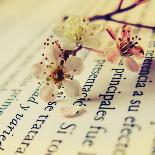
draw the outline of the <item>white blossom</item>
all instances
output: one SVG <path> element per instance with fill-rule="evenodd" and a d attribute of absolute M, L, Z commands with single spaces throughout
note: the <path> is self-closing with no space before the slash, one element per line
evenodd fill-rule
<path fill-rule="evenodd" d="M 86 18 L 78 16 L 69 16 L 66 20 L 65 22 L 58 26 L 54 27 L 53 31 L 58 38 L 58 39 L 60 42 L 61 47 L 64 49 L 70 50 L 74 50 L 77 47 L 82 45 L 82 46 L 94 48 L 98 48 L 101 44 L 99 38 L 100 33 L 103 29 L 103 26 L 100 24 L 91 23 L 88 18 Z"/>
<path fill-rule="evenodd" d="M 62 51 L 58 46 L 56 42 L 55 42 L 51 45 L 47 46 L 47 47 L 44 52 L 42 61 L 33 65 L 32 70 L 33 76 L 37 78 L 38 79 L 43 81 L 43 85 L 41 86 L 40 93 L 40 97 L 47 102 L 55 100 L 56 96 L 56 88 L 60 88 L 63 84 L 64 88 L 64 92 L 65 91 L 67 96 L 71 97 L 75 97 L 80 95 L 81 91 L 81 88 L 79 83 L 77 80 L 73 79 L 73 76 L 78 75 L 82 72 L 83 68 L 83 64 L 82 60 L 78 57 L 74 56 L 68 58 L 64 64 L 61 64 L 61 61 L 63 61 L 61 58 Z"/>

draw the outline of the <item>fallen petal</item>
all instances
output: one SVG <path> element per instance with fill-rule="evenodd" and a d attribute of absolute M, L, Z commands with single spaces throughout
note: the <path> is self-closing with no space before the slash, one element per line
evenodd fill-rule
<path fill-rule="evenodd" d="M 85 112 L 87 112 L 85 110 L 80 107 L 74 106 L 66 106 L 61 108 L 60 109 L 60 110 L 63 116 L 69 118 L 71 118 L 76 117 L 81 115 Z"/>

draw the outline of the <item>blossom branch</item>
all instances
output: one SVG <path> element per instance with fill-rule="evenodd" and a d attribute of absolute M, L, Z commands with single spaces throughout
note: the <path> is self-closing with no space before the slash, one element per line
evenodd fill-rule
<path fill-rule="evenodd" d="M 111 18 L 111 21 L 123 24 L 125 24 L 133 26 L 140 28 L 143 28 L 155 30 L 155 26 L 149 26 L 138 23 L 137 24 L 135 23 L 131 23 L 126 21 L 120 20 L 118 20 Z"/>
<path fill-rule="evenodd" d="M 120 0 L 120 1 L 116 10 L 113 11 L 104 15 L 96 15 L 89 18 L 90 21 L 103 20 L 115 22 L 125 24 L 131 25 L 139 28 L 145 28 L 154 30 L 155 28 L 155 26 L 149 26 L 141 24 L 135 23 L 131 23 L 126 21 L 114 19 L 113 16 L 115 15 L 129 11 L 142 4 L 149 1 L 150 0 L 138 0 L 132 4 L 124 8 L 122 8 L 122 3 L 123 5 L 124 0 Z"/>
<path fill-rule="evenodd" d="M 118 10 L 120 10 L 124 0 L 120 0 L 118 7 Z"/>
<path fill-rule="evenodd" d="M 99 50 L 93 48 L 87 47 L 80 45 L 80 46 L 75 49 L 76 50 L 71 51 L 70 55 L 76 56 L 74 55 L 78 54 L 76 53 L 82 50 L 80 49 L 87 49 L 88 50 L 96 53 L 103 56 L 104 52 L 103 54 L 103 51 Z"/>

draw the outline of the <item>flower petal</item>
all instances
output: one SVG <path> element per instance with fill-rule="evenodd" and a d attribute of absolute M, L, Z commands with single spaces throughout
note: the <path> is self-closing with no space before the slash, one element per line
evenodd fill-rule
<path fill-rule="evenodd" d="M 53 44 L 48 46 L 47 46 L 44 52 L 44 56 L 46 60 L 47 58 L 47 62 L 50 64 L 53 63 L 57 63 L 58 59 L 59 59 L 62 52 L 56 43 Z"/>
<path fill-rule="evenodd" d="M 55 26 L 53 29 L 53 33 L 58 37 L 60 37 L 64 36 L 64 30 L 62 26 Z"/>
<path fill-rule="evenodd" d="M 121 30 L 121 37 L 123 40 L 126 39 L 130 38 L 131 27 L 127 25 L 124 25 Z"/>
<path fill-rule="evenodd" d="M 67 73 L 73 75 L 78 75 L 83 71 L 84 65 L 82 60 L 81 59 L 81 58 L 75 56 L 71 56 L 73 57 L 68 58 L 64 66 L 66 74 Z"/>
<path fill-rule="evenodd" d="M 88 30 L 89 28 L 88 32 L 89 31 L 96 33 L 101 32 L 102 31 L 104 27 L 103 28 L 103 24 L 100 24 L 90 23 Z"/>
<path fill-rule="evenodd" d="M 69 106 L 61 107 L 60 112 L 61 110 L 61 112 L 64 117 L 71 118 L 79 116 L 85 112 L 85 110 L 78 106 L 79 107 L 75 106 L 70 106 L 72 105 Z"/>
<path fill-rule="evenodd" d="M 40 80 L 46 79 L 46 78 L 49 73 L 49 71 L 47 67 L 43 62 L 43 64 L 37 63 L 32 66 L 32 70 L 31 73 L 32 71 L 32 76 Z"/>
<path fill-rule="evenodd" d="M 76 47 L 76 43 L 70 39 L 67 38 L 67 37 L 63 37 L 59 39 L 60 44 L 63 49 L 68 50 L 74 50 Z"/>
<path fill-rule="evenodd" d="M 115 44 L 114 46 L 113 46 L 109 48 L 108 47 L 108 51 L 107 49 L 105 56 L 106 54 L 107 60 L 111 63 L 116 63 L 118 60 L 120 56 L 120 53 Z"/>
<path fill-rule="evenodd" d="M 81 88 L 80 84 L 77 80 L 73 79 L 75 80 L 65 80 L 64 83 L 64 89 L 67 96 L 72 98 L 77 97 L 80 95 L 81 95 Z"/>
<path fill-rule="evenodd" d="M 144 58 L 144 51 L 142 47 L 140 46 L 136 46 L 138 47 L 133 48 L 130 50 L 132 54 L 135 54 L 133 55 L 137 58 Z"/>
<path fill-rule="evenodd" d="M 50 80 L 49 85 L 45 84 L 40 88 L 40 97 L 46 102 L 54 101 L 56 97 L 54 93 L 55 85 L 53 81 L 51 81 Z"/>
<path fill-rule="evenodd" d="M 88 38 L 82 42 L 83 46 L 91 48 L 98 48 L 101 44 L 99 40 L 95 38 Z"/>
<path fill-rule="evenodd" d="M 128 69 L 133 72 L 138 72 L 139 70 L 139 66 L 135 60 L 131 57 L 125 57 L 125 63 Z"/>

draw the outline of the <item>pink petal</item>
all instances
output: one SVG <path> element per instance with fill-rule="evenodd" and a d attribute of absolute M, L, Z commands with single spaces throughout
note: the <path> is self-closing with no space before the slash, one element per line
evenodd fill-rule
<path fill-rule="evenodd" d="M 55 85 L 53 81 L 49 81 L 49 85 L 45 84 L 40 88 L 40 95 L 41 99 L 42 99 L 46 102 L 54 101 L 55 99 L 54 88 L 55 90 Z"/>
<path fill-rule="evenodd" d="M 107 52 L 106 51 L 107 55 L 106 53 L 107 57 L 107 60 L 111 63 L 116 63 L 118 60 L 120 55 L 119 51 L 118 51 L 116 46 L 112 46 L 114 47 L 109 48 Z"/>
<path fill-rule="evenodd" d="M 121 37 L 122 39 L 126 39 L 130 38 L 131 27 L 127 25 L 124 25 L 122 28 L 121 33 Z"/>
<path fill-rule="evenodd" d="M 110 36 L 113 40 L 116 40 L 116 34 L 115 33 L 109 25 L 106 29 Z"/>
<path fill-rule="evenodd" d="M 77 97 L 80 95 L 81 95 L 81 87 L 79 81 L 78 81 L 74 79 L 75 80 L 65 80 L 64 83 L 64 89 L 67 96 L 72 98 Z"/>
<path fill-rule="evenodd" d="M 139 47 L 133 48 L 129 51 L 133 54 L 135 55 L 133 56 L 136 56 L 138 58 L 144 58 L 144 51 L 142 47 L 141 46 L 137 46 Z"/>
<path fill-rule="evenodd" d="M 134 72 L 138 72 L 139 70 L 139 66 L 135 60 L 131 57 L 125 57 L 125 62 L 126 66 L 130 71 Z"/>

